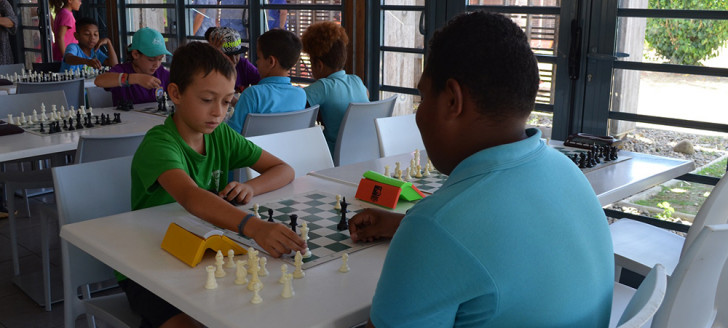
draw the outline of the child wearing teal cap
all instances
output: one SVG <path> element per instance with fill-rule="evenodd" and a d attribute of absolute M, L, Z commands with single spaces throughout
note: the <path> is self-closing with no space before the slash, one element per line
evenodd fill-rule
<path fill-rule="evenodd" d="M 130 100 L 134 103 L 143 103 L 156 102 L 158 92 L 166 90 L 169 80 L 170 73 L 162 64 L 165 60 L 165 55 L 172 55 L 166 48 L 164 37 L 156 30 L 146 27 L 137 31 L 134 35 L 130 47 L 132 61 L 113 66 L 110 71 L 99 76 L 95 80 L 96 85 L 112 92 L 112 98 L 115 106 L 123 100 Z"/>

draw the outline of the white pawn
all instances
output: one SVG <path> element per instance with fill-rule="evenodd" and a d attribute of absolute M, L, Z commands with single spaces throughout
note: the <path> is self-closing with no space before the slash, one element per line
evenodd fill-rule
<path fill-rule="evenodd" d="M 249 283 L 247 287 L 251 291 L 255 289 L 258 284 L 260 284 L 260 288 L 262 288 L 262 284 L 259 278 L 259 271 L 260 267 L 259 267 L 257 259 L 256 259 L 255 263 L 250 265 L 251 278 Z"/>
<path fill-rule="evenodd" d="M 384 167 L 385 171 L 384 169 L 384 174 L 382 175 L 389 177 L 390 175 L 390 167 L 389 165 L 385 165 Z"/>
<path fill-rule="evenodd" d="M 260 217 L 259 212 L 259 204 L 257 203 L 255 203 L 253 207 L 253 215 L 257 217 Z"/>
<path fill-rule="evenodd" d="M 48 120 L 48 118 L 44 110 L 43 110 L 41 114 L 41 121 L 44 122 Z"/>
<path fill-rule="evenodd" d="M 336 197 L 336 201 L 334 207 L 335 210 L 340 210 L 341 208 L 341 200 L 342 196 L 337 194 Z"/>
<path fill-rule="evenodd" d="M 61 106 L 61 118 L 66 118 L 67 114 L 64 106 L 62 104 Z"/>
<path fill-rule="evenodd" d="M 421 178 L 423 177 L 421 171 L 421 166 L 419 165 L 416 166 L 416 171 L 415 178 Z"/>
<path fill-rule="evenodd" d="M 261 286 L 260 284 L 256 284 L 254 290 L 254 295 L 252 299 L 251 298 L 251 303 L 256 304 L 258 304 L 262 302 L 263 300 L 260 295 L 259 292 L 261 288 Z"/>
<path fill-rule="evenodd" d="M 302 269 L 302 255 L 300 251 L 296 251 L 295 258 L 294 256 L 295 262 L 294 260 L 295 269 L 293 275 L 294 278 L 299 279 L 304 278 L 305 274 Z"/>
<path fill-rule="evenodd" d="M 51 107 L 52 113 L 56 113 L 57 111 L 57 109 L 56 104 L 52 104 L 52 109 Z"/>
<path fill-rule="evenodd" d="M 247 276 L 247 271 L 245 267 L 246 263 L 245 261 L 239 260 L 238 260 L 236 264 L 237 268 L 236 273 L 236 278 L 234 282 L 237 285 L 241 285 L 246 284 L 248 283 Z"/>
<path fill-rule="evenodd" d="M 283 284 L 284 284 L 281 296 L 284 298 L 291 298 L 295 293 L 293 289 L 292 282 L 292 274 L 286 274 L 281 278 L 284 280 Z"/>
<path fill-rule="evenodd" d="M 83 105 L 82 104 L 79 108 L 79 112 L 83 115 L 86 115 L 85 106 Z"/>
<path fill-rule="evenodd" d="M 403 180 L 403 175 L 401 169 L 395 169 L 395 178 L 400 179 L 398 180 Z"/>
<path fill-rule="evenodd" d="M 214 266 L 211 265 L 206 267 L 207 275 L 206 284 L 205 282 L 204 288 L 207 289 L 215 289 L 219 286 L 218 285 L 215 278 L 215 272 L 216 270 Z"/>
<path fill-rule="evenodd" d="M 51 118 L 50 116 L 51 121 L 56 121 L 60 119 L 57 117 L 56 112 L 51 112 Z"/>
<path fill-rule="evenodd" d="M 411 179 L 410 172 L 410 167 L 407 167 L 403 176 L 403 180 L 405 181 L 409 181 Z"/>
<path fill-rule="evenodd" d="M 270 273 L 269 272 L 266 267 L 267 262 L 267 258 L 266 257 L 262 257 L 259 259 L 260 267 L 259 276 L 266 276 Z"/>
<path fill-rule="evenodd" d="M 228 261 L 225 265 L 225 267 L 230 268 L 235 268 L 236 266 L 234 258 L 234 251 L 233 249 L 229 249 L 227 255 L 228 253 Z"/>
<path fill-rule="evenodd" d="M 306 241 L 310 239 L 308 234 L 310 230 L 307 225 L 307 222 L 305 221 L 302 222 L 302 227 L 300 228 L 301 234 L 302 235 L 300 235 L 303 240 Z"/>
<path fill-rule="evenodd" d="M 216 267 L 215 276 L 219 278 L 221 277 L 225 277 L 226 273 L 223 268 L 224 261 L 224 257 L 221 251 L 219 250 L 218 250 L 215 263 Z"/>
<path fill-rule="evenodd" d="M 39 119 L 37 112 L 37 110 L 35 109 L 33 109 L 33 119 L 34 121 L 38 121 Z"/>
<path fill-rule="evenodd" d="M 278 284 L 284 284 L 286 280 L 286 277 L 288 269 L 288 265 L 284 263 L 284 264 L 281 265 L 281 277 L 278 282 L 280 283 Z"/>
<path fill-rule="evenodd" d="M 27 122 L 26 118 L 24 113 L 21 113 L 20 123 L 22 124 L 26 124 Z"/>
<path fill-rule="evenodd" d="M 423 175 L 424 176 L 426 177 L 430 175 L 430 163 L 428 163 L 430 162 L 426 163 Z"/>
<path fill-rule="evenodd" d="M 41 112 L 44 113 L 46 112 L 46 109 L 44 104 L 42 101 L 41 106 Z"/>
<path fill-rule="evenodd" d="M 89 106 L 88 109 L 88 113 L 90 113 L 93 117 L 94 113 L 93 115 L 93 110 L 91 106 Z"/>
<path fill-rule="evenodd" d="M 344 253 L 342 256 L 342 263 L 339 269 L 339 272 L 346 273 L 350 271 L 350 267 L 348 265 L 348 257 L 349 259 L 348 253 Z"/>
<path fill-rule="evenodd" d="M 12 114 L 8 114 L 8 124 L 15 124 L 14 119 L 13 121 L 13 116 Z"/>

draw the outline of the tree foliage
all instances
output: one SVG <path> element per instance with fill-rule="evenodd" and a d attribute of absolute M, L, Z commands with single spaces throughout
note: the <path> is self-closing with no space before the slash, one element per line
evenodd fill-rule
<path fill-rule="evenodd" d="M 699 61 L 715 57 L 718 49 L 722 47 L 728 39 L 728 21 L 724 20 L 667 19 L 647 18 L 645 40 L 662 56 L 674 64 L 693 65 L 701 65 Z M 728 0 L 649 0 L 649 9 L 679 9 L 702 10 L 728 10 Z"/>

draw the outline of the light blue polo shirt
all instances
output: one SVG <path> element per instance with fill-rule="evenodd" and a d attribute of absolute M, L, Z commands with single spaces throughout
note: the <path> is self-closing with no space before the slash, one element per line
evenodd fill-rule
<path fill-rule="evenodd" d="M 232 128 L 236 131 L 241 132 L 245 122 L 246 117 L 248 113 L 275 113 L 295 111 L 305 109 L 306 105 L 306 94 L 302 88 L 291 85 L 290 77 L 272 76 L 261 79 L 257 85 L 253 85 L 245 89 L 242 93 L 235 107 L 235 111 L 233 115 L 227 123 Z"/>
<path fill-rule="evenodd" d="M 459 163 L 441 188 L 415 205 L 406 215 L 391 242 L 373 301 L 370 316 L 375 327 L 607 327 L 610 319 L 614 265 L 611 238 L 605 215 L 587 179 L 567 157 L 545 145 L 538 130 L 528 129 L 528 139 L 482 150 Z"/>
<path fill-rule="evenodd" d="M 92 55 L 90 56 L 83 52 L 78 44 L 72 43 L 67 46 L 65 51 L 64 58 L 61 64 L 60 73 L 64 73 L 68 70 L 78 71 L 83 69 L 84 65 L 70 65 L 66 63 L 65 59 L 65 55 L 70 54 L 74 56 L 79 57 L 85 59 L 90 59 L 94 58 L 98 59 L 101 64 L 103 64 L 105 60 L 109 57 L 99 49 L 92 53 Z"/>
<path fill-rule="evenodd" d="M 318 80 L 304 89 L 306 93 L 307 102 L 311 106 L 320 105 L 319 112 L 321 116 L 322 122 L 325 127 L 324 134 L 331 153 L 333 154 L 338 136 L 340 126 L 350 102 L 369 102 L 366 88 L 358 76 L 351 74 L 347 74 L 342 70 L 331 74 L 327 77 Z"/>

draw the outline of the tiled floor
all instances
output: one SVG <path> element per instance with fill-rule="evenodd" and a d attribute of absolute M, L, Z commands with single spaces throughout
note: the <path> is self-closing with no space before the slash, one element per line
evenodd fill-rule
<path fill-rule="evenodd" d="M 39 327 L 63 327 L 63 302 L 59 302 L 52 305 L 52 311 L 47 312 L 12 283 L 13 271 L 10 243 L 9 223 L 7 218 L 1 218 L 0 223 L 0 327 L 16 328 Z M 40 219 L 43 214 L 49 219 L 51 236 L 50 243 L 50 258 L 52 270 L 60 277 L 61 269 L 61 258 L 58 223 L 53 193 L 31 198 L 31 217 L 28 216 L 24 201 L 20 198 L 16 198 L 16 203 L 19 210 L 17 224 L 21 275 L 41 271 L 40 240 Z M 86 327 L 85 316 L 81 316 L 76 322 L 76 327 Z M 58 280 L 51 288 L 57 290 L 62 294 L 62 286 Z M 40 279 L 37 284 L 42 284 Z"/>

